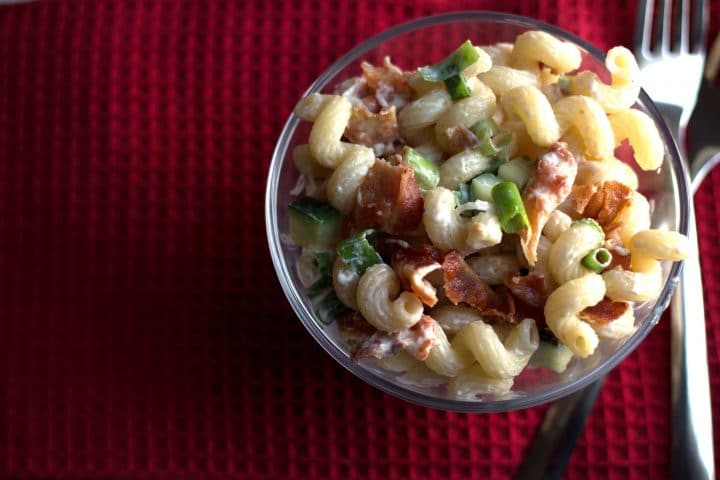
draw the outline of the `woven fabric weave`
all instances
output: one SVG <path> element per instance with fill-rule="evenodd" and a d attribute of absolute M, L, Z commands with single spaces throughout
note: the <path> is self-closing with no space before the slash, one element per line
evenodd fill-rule
<path fill-rule="evenodd" d="M 286 302 L 272 268 L 264 232 L 264 188 L 272 151 L 286 118 L 304 90 L 332 61 L 368 36 L 409 19 L 450 10 L 498 8 L 557 24 L 603 48 L 631 42 L 635 9 L 618 0 L 540 1 L 398 0 L 386 3 L 315 0 L 304 2 L 265 1 L 78 1 L 41 2 L 0 7 L 0 458 L 0 477 L 71 478 L 207 478 L 211 477 L 384 479 L 389 478 L 509 478 L 519 463 L 547 407 L 494 415 L 455 414 L 410 405 L 367 386 L 332 361 L 304 330 Z M 572 458 L 567 479 L 639 479 L 667 477 L 670 463 L 669 324 L 665 318 L 631 356 L 611 373 Z M 717 458 L 720 444 L 720 280 L 714 272 L 719 245 L 720 171 L 711 175 L 696 196 L 705 284 Z M 720 5 L 713 1 L 711 30 L 718 31 Z"/>

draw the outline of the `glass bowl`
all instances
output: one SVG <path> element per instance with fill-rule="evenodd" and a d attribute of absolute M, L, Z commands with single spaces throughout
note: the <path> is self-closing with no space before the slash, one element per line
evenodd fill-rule
<path fill-rule="evenodd" d="M 291 115 L 284 127 L 272 158 L 266 192 L 266 227 L 270 251 L 279 280 L 290 303 L 303 324 L 314 338 L 336 361 L 366 382 L 388 393 L 405 400 L 430 407 L 463 412 L 496 412 L 520 409 L 551 401 L 576 391 L 606 374 L 636 348 L 658 321 L 669 302 L 678 278 L 680 264 L 665 262 L 663 269 L 665 281 L 661 295 L 656 301 L 646 303 L 635 311 L 635 331 L 629 336 L 619 340 L 603 340 L 593 355 L 584 359 L 574 358 L 565 372 L 558 374 L 546 369 L 527 368 L 517 378 L 510 393 L 459 399 L 450 396 L 437 386 L 403 381 L 397 374 L 380 368 L 372 361 L 350 362 L 348 348 L 340 338 L 334 324 L 325 326 L 315 319 L 308 299 L 293 266 L 301 250 L 289 243 L 288 205 L 293 199 L 290 193 L 299 175 L 292 162 L 292 148 L 307 141 L 310 125 Z M 378 65 L 385 56 L 390 56 L 395 64 L 406 70 L 437 62 L 468 38 L 476 45 L 485 45 L 503 41 L 513 41 L 517 35 L 527 30 L 542 30 L 574 43 L 583 51 L 583 67 L 599 72 L 605 71 L 603 52 L 579 38 L 554 26 L 525 17 L 491 12 L 458 12 L 418 19 L 395 27 L 368 39 L 345 54 L 317 79 L 304 94 L 329 91 L 345 79 L 361 74 L 359 66 L 362 59 Z M 640 190 L 653 205 L 652 227 L 674 230 L 687 234 L 689 195 L 686 171 L 670 133 L 662 121 L 659 113 L 646 94 L 641 92 L 637 105 L 654 119 L 665 145 L 665 157 L 661 172 L 639 172 Z"/>

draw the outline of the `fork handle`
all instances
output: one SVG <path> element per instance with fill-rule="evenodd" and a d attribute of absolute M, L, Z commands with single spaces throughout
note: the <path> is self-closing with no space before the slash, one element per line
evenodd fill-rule
<path fill-rule="evenodd" d="M 705 330 L 703 292 L 697 245 L 697 234 L 694 217 L 690 223 L 689 236 L 693 251 L 684 264 L 671 306 L 671 323 L 672 433 L 672 478 L 685 480 L 692 479 L 715 479 L 712 422 Z"/>
<path fill-rule="evenodd" d="M 707 353 L 702 277 L 700 268 L 697 232 L 693 202 L 690 198 L 688 236 L 690 241 L 691 251 L 682 268 L 678 285 L 675 290 L 671 307 L 671 393 L 672 415 L 672 478 L 678 480 L 715 479 L 712 422 Z M 685 159 L 683 120 L 677 107 L 656 103 L 678 144 L 681 155 Z M 683 174 L 690 185 L 687 168 L 683 168 Z"/>

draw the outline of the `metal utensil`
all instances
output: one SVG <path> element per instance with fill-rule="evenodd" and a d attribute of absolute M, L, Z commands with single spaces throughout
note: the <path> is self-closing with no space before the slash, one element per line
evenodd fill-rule
<path fill-rule="evenodd" d="M 691 203 L 688 235 L 691 246 L 690 256 L 685 262 L 671 305 L 671 339 L 672 475 L 673 479 L 714 479 L 712 423 L 706 343 L 703 293 L 694 209 Z M 691 12 L 689 2 L 681 1 L 674 16 L 671 1 L 662 1 L 653 43 L 653 2 L 649 1 L 639 5 L 638 20 L 636 27 L 635 50 L 640 68 L 642 86 L 654 101 L 676 140 L 682 157 L 686 159 L 684 146 L 686 125 L 695 106 L 702 76 L 704 60 L 704 43 L 707 23 L 706 4 L 703 0 L 693 10 L 693 29 L 689 28 Z M 685 170 L 686 181 L 690 177 Z"/>
<path fill-rule="evenodd" d="M 694 213 L 691 204 L 690 237 L 694 255 L 687 261 L 673 299 L 672 318 L 672 332 L 673 478 L 694 479 L 714 478 L 712 431 L 706 349 L 697 347 L 706 345 L 704 321 L 685 322 L 685 318 L 697 318 L 697 312 L 704 312 Z M 641 67 L 643 86 L 655 101 L 683 153 L 684 130 L 696 102 L 704 56 L 704 45 L 707 22 L 706 3 L 702 0 L 693 9 L 692 32 L 690 28 L 690 6 L 686 0 L 682 0 L 671 20 L 673 9 L 670 1 L 661 1 L 656 42 L 652 43 L 653 0 L 646 0 L 638 5 L 635 44 L 635 52 Z M 522 464 L 515 475 L 516 479 L 559 479 L 565 469 L 573 448 L 603 384 L 601 379 L 582 390 L 557 402 L 551 406 Z M 693 189 L 697 188 L 705 173 L 720 160 L 720 154 L 696 159 L 693 163 Z M 720 45 L 713 47 L 710 58 L 720 63 Z M 681 86 L 668 81 L 669 78 L 676 78 L 679 71 L 683 77 Z M 691 342 L 696 348 L 688 349 Z M 692 402 L 689 395 L 692 390 Z"/>
<path fill-rule="evenodd" d="M 720 139 L 717 132 L 720 125 L 720 86 L 715 86 L 715 82 L 720 71 L 720 36 L 718 36 L 713 43 L 706 60 L 703 79 L 700 87 L 699 98 L 702 98 L 702 102 L 698 102 L 691 117 L 688 127 L 688 151 L 691 162 L 691 175 L 694 188 L 701 183 L 707 174 L 720 160 Z"/>

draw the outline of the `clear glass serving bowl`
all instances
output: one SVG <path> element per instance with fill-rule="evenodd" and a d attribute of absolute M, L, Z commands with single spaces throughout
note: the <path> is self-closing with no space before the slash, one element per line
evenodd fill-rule
<path fill-rule="evenodd" d="M 636 348 L 658 321 L 669 302 L 678 278 L 680 264 L 664 264 L 665 284 L 659 299 L 636 308 L 635 330 L 632 335 L 617 341 L 602 341 L 594 354 L 586 359 L 574 358 L 565 372 L 558 374 L 546 369 L 528 368 L 516 378 L 512 390 L 508 394 L 479 396 L 475 399 L 458 399 L 450 396 L 437 386 L 405 382 L 398 374 L 381 369 L 373 361 L 350 362 L 347 345 L 340 339 L 335 324 L 324 326 L 315 319 L 311 306 L 294 268 L 300 250 L 289 243 L 288 204 L 294 199 L 290 193 L 299 175 L 292 162 L 292 150 L 295 145 L 307 142 L 310 125 L 291 115 L 282 132 L 274 153 L 268 179 L 266 194 L 266 227 L 270 251 L 279 280 L 290 303 L 303 324 L 319 344 L 340 364 L 368 383 L 399 398 L 425 406 L 461 412 L 497 412 L 526 408 L 553 400 L 574 392 L 606 374 Z M 458 12 L 419 19 L 394 27 L 363 42 L 344 55 L 317 79 L 305 93 L 329 92 L 343 80 L 361 74 L 359 64 L 363 60 L 380 65 L 384 56 L 390 56 L 394 63 L 407 70 L 439 61 L 466 39 L 479 46 L 504 41 L 513 41 L 517 35 L 527 30 L 543 30 L 578 45 L 584 53 L 583 67 L 599 72 L 605 71 L 603 52 L 577 37 L 554 26 L 525 17 L 491 12 Z M 653 204 L 652 226 L 687 233 L 689 192 L 683 165 L 671 135 L 662 121 L 659 113 L 646 94 L 642 91 L 637 105 L 654 119 L 666 146 L 664 163 L 660 172 L 639 172 L 640 190 Z"/>

